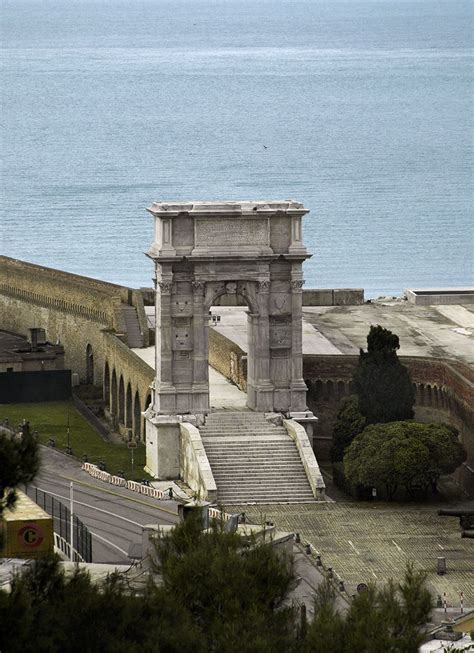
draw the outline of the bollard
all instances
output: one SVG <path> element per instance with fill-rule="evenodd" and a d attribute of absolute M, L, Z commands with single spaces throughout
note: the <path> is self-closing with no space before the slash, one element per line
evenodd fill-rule
<path fill-rule="evenodd" d="M 317 555 L 316 556 L 316 565 L 318 566 L 322 566 L 322 564 L 321 555 L 319 554 Z"/>
<path fill-rule="evenodd" d="M 309 555 L 311 554 L 311 544 L 309 543 L 308 542 L 305 546 L 305 553 Z"/>
<path fill-rule="evenodd" d="M 328 567 L 327 571 L 328 575 L 328 578 L 333 578 L 334 576 L 333 569 L 332 567 Z"/>
<path fill-rule="evenodd" d="M 339 582 L 339 590 L 340 592 L 344 592 L 345 590 L 344 582 L 345 581 L 341 580 Z"/>
<path fill-rule="evenodd" d="M 300 543 L 301 541 L 300 535 L 299 533 L 295 533 L 294 540 L 295 538 L 295 543 Z"/>

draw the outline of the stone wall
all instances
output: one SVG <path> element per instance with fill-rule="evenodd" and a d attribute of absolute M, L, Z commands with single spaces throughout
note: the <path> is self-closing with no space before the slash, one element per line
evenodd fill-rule
<path fill-rule="evenodd" d="M 209 331 L 209 364 L 240 388 L 243 392 L 247 392 L 247 354 L 235 343 L 211 327 L 210 326 Z"/>
<path fill-rule="evenodd" d="M 335 289 L 304 289 L 302 299 L 303 306 L 335 306 L 360 305 L 364 303 L 364 289 L 342 288 Z M 238 295 L 223 295 L 216 300 L 216 305 L 223 306 L 246 306 L 246 302 Z"/>
<path fill-rule="evenodd" d="M 102 335 L 104 344 L 103 353 L 104 358 L 103 385 L 105 410 L 114 427 L 127 437 L 131 431 L 136 439 L 145 439 L 145 432 L 144 419 L 142 415 L 150 403 L 151 395 L 150 387 L 154 378 L 154 369 L 128 348 L 114 333 L 105 331 Z"/>
<path fill-rule="evenodd" d="M 466 490 L 474 493 L 474 426 L 474 373 L 472 369 L 459 361 L 422 357 L 408 357 L 400 356 L 400 360 L 410 371 L 416 392 L 415 418 L 421 421 L 445 422 L 458 428 L 461 440 L 468 454 L 468 459 L 458 474 Z M 308 407 L 320 418 L 314 433 L 314 447 L 319 460 L 323 460 L 329 453 L 331 442 L 331 434 L 340 400 L 351 392 L 351 379 L 358 360 L 357 356 L 339 355 L 304 356 L 304 377 L 308 386 Z"/>
<path fill-rule="evenodd" d="M 135 307 L 140 328 L 144 334 L 144 344 L 148 344 L 148 332 L 141 291 L 4 257 L 0 257 L 0 328 L 27 336 L 29 327 L 40 327 L 44 329 L 48 340 L 53 343 L 59 340 L 65 349 L 64 365 L 79 375 L 79 379 L 103 387 L 106 410 L 115 428 L 128 435 L 131 428 L 135 436 L 144 439 L 144 428 L 141 413 L 147 407 L 150 397 L 150 385 L 154 377 L 154 371 L 123 342 L 125 329 L 121 307 L 127 304 Z"/>

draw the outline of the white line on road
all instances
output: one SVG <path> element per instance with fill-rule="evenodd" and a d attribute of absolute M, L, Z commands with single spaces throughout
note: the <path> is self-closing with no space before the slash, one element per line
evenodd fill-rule
<path fill-rule="evenodd" d="M 144 525 L 139 523 L 112 512 L 97 507 L 80 501 L 74 500 L 74 504 L 83 506 L 91 509 L 95 511 L 101 512 L 116 518 L 130 523 L 141 528 Z M 38 489 L 52 496 L 63 499 L 68 500 L 70 498 L 38 487 Z M 31 487 L 37 487 L 36 485 Z"/>
<path fill-rule="evenodd" d="M 392 539 L 392 541 L 395 546 L 399 552 L 404 553 L 403 549 L 396 543 L 396 541 Z"/>
<path fill-rule="evenodd" d="M 115 544 L 103 537 L 94 532 L 90 531 L 92 536 L 100 540 L 110 546 L 116 549 L 123 554 L 128 557 L 128 552 L 124 550 Z"/>
<path fill-rule="evenodd" d="M 377 579 L 378 578 L 376 574 L 374 573 L 376 572 L 371 571 L 372 574 L 375 579 Z"/>
<path fill-rule="evenodd" d="M 348 540 L 349 545 L 351 546 L 358 556 L 359 554 L 360 556 L 360 551 L 356 548 L 351 540 Z"/>
<path fill-rule="evenodd" d="M 441 544 L 437 543 L 437 546 L 442 550 L 444 550 L 444 548 Z"/>

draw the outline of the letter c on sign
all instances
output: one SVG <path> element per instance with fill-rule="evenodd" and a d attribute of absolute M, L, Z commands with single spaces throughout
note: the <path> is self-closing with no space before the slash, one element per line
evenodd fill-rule
<path fill-rule="evenodd" d="M 18 538 L 20 545 L 25 546 L 29 548 L 35 548 L 41 545 L 44 538 L 43 533 L 40 527 L 36 524 L 27 524 L 21 528 L 18 532 Z"/>

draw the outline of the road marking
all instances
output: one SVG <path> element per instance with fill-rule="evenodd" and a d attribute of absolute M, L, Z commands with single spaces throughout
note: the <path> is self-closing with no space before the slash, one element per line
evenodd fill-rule
<path fill-rule="evenodd" d="M 128 557 L 128 552 L 124 550 L 123 549 L 112 542 L 94 532 L 90 531 L 92 536 L 93 536 L 110 546 L 114 547 L 116 549 L 126 556 Z"/>
<path fill-rule="evenodd" d="M 92 484 L 82 481 L 80 481 L 75 478 L 58 474 L 57 475 L 58 477 L 63 478 L 67 480 L 72 481 L 76 484 L 85 486 L 120 498 L 129 501 L 144 505 L 148 507 L 153 508 L 177 516 L 177 512 L 160 506 L 161 505 L 151 504 L 150 503 L 133 497 L 129 497 L 105 488 Z"/>
<path fill-rule="evenodd" d="M 444 547 L 440 544 L 438 542 L 437 546 L 442 550 L 444 550 Z"/>
<path fill-rule="evenodd" d="M 74 505 L 79 505 L 90 508 L 94 511 L 101 512 L 111 516 L 122 520 L 128 522 L 141 528 L 143 524 L 134 521 L 117 514 L 113 513 L 108 510 L 102 509 L 92 505 L 77 500 L 73 500 Z M 41 488 L 37 486 L 32 486 L 52 496 L 69 501 L 69 497 L 58 494 Z"/>
<path fill-rule="evenodd" d="M 372 574 L 375 579 L 377 579 L 378 578 L 376 574 L 374 573 L 376 572 L 371 571 Z"/>
<path fill-rule="evenodd" d="M 392 539 L 392 541 L 395 546 L 399 552 L 404 553 L 404 552 L 401 547 L 397 544 L 395 540 Z"/>
<path fill-rule="evenodd" d="M 358 556 L 359 554 L 360 556 L 360 551 L 356 548 L 351 540 L 348 540 L 349 545 L 351 546 Z"/>

